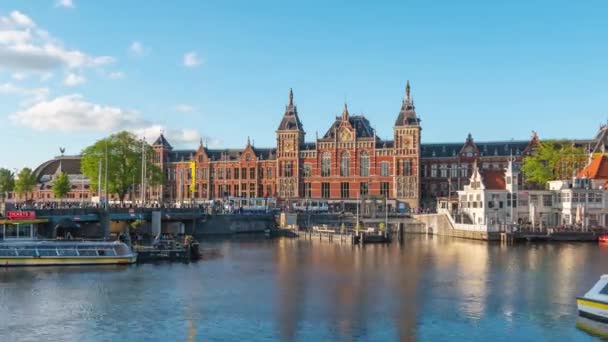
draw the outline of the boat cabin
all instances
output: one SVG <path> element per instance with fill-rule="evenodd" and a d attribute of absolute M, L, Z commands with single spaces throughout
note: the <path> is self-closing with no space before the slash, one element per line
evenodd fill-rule
<path fill-rule="evenodd" d="M 38 228 L 38 224 L 45 223 L 49 221 L 45 219 L 19 220 L 14 220 L 8 219 L 6 220 L 0 220 L 0 240 L 31 240 L 37 237 Z"/>

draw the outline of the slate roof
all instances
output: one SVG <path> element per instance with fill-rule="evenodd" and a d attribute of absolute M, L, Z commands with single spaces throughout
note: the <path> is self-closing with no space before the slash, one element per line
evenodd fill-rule
<path fill-rule="evenodd" d="M 151 145 L 157 147 L 157 146 L 161 146 L 167 149 L 172 150 L 172 146 L 170 144 L 161 132 L 160 136 L 155 140 L 155 142 Z"/>
<path fill-rule="evenodd" d="M 303 126 L 300 120 L 297 112 L 297 108 L 293 102 L 293 92 L 290 88 L 289 102 L 286 107 L 284 115 L 278 128 L 279 131 L 284 130 L 303 130 Z"/>
<path fill-rule="evenodd" d="M 241 156 L 245 149 L 205 149 L 207 156 L 213 161 L 235 161 L 241 158 Z M 196 150 L 175 150 L 168 153 L 168 162 L 173 162 L 190 161 L 192 156 L 196 155 Z M 257 158 L 261 160 L 272 160 L 276 159 L 276 148 L 253 148 L 254 151 Z"/>
<path fill-rule="evenodd" d="M 406 96 L 403 101 L 400 111 L 397 118 L 395 122 L 395 127 L 404 126 L 416 126 L 420 124 L 420 120 L 417 116 L 416 113 L 413 99 L 410 98 L 410 88 L 409 81 L 407 81 L 406 86 Z"/>
<path fill-rule="evenodd" d="M 354 115 L 352 116 L 348 116 L 348 120 L 351 126 L 355 129 L 357 138 L 374 138 L 374 130 L 371 125 L 367 118 L 362 115 Z M 342 121 L 342 117 L 336 117 L 335 121 L 323 137 L 322 140 L 334 140 L 336 137 L 336 132 Z"/>
<path fill-rule="evenodd" d="M 38 166 L 32 173 L 36 176 L 36 180 L 40 182 L 41 178 L 46 175 L 52 175 L 56 174 L 61 164 L 61 171 L 65 172 L 68 175 L 81 175 L 80 166 L 81 165 L 80 161 L 81 156 L 58 156 L 51 160 L 45 162 Z"/>
<path fill-rule="evenodd" d="M 521 155 L 530 142 L 528 141 L 495 141 L 493 142 L 475 142 L 481 156 L 517 156 Z M 455 157 L 459 154 L 465 143 L 427 143 L 425 144 L 421 144 L 421 158 L 432 158 Z"/>

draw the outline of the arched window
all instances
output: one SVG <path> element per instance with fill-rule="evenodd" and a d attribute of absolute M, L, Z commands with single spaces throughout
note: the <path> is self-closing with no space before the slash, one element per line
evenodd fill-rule
<path fill-rule="evenodd" d="M 344 151 L 341 153 L 340 170 L 340 175 L 343 176 L 349 176 L 350 174 L 350 155 L 348 151 Z"/>
<path fill-rule="evenodd" d="M 369 176 L 369 155 L 367 151 L 363 151 L 360 155 L 360 176 Z"/>
<path fill-rule="evenodd" d="M 322 155 L 321 175 L 323 177 L 328 177 L 330 176 L 331 162 L 331 154 L 328 152 L 324 152 Z"/>

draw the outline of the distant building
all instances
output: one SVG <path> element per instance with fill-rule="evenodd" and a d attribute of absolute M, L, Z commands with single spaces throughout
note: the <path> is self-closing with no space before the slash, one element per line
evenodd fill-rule
<path fill-rule="evenodd" d="M 201 201 L 234 197 L 276 197 L 281 200 L 296 201 L 309 198 L 338 203 L 354 202 L 358 197 L 370 195 L 389 198 L 391 204 L 413 208 L 435 206 L 436 198 L 454 196 L 467 185 L 475 172 L 488 176 L 506 169 L 510 159 L 516 167 L 541 141 L 534 131 L 529 141 L 476 142 L 470 133 L 462 143 L 439 143 L 421 144 L 422 128 L 408 81 L 400 109 L 396 114 L 392 140 L 384 140 L 378 137 L 369 120 L 363 115 L 352 115 L 345 103 L 341 115 L 335 117 L 324 135 L 314 137 L 313 141 L 305 141 L 306 134 L 291 92 L 276 131 L 277 146 L 259 148 L 247 137 L 244 149 L 210 149 L 201 142 L 196 149 L 174 149 L 162 133 L 152 144 L 155 152 L 154 161 L 163 171 L 165 180 L 162 186 L 148 187 L 146 199 L 160 202 Z M 572 141 L 590 151 L 605 151 L 608 140 L 607 126 L 602 126 L 595 139 Z M 73 178 L 74 196 L 86 196 L 75 190 L 95 191 L 87 188 L 87 180 L 79 184 L 79 170 L 74 170 Z M 48 162 L 56 166 L 40 173 L 52 178 L 57 167 L 56 158 Z M 41 190 L 49 190 L 50 183 L 41 177 Z M 48 199 L 53 195 L 42 191 L 35 196 Z M 525 180 L 520 176 L 517 181 L 518 188 L 524 188 Z M 192 180 L 191 162 L 194 162 L 195 174 Z"/>
<path fill-rule="evenodd" d="M 603 155 L 595 155 L 578 175 L 568 180 L 550 181 L 548 190 L 523 190 L 518 187 L 518 180 L 521 176 L 514 162 L 509 162 L 506 170 L 479 170 L 476 166 L 468 184 L 464 189 L 458 192 L 458 198 L 452 201 L 444 201 L 458 204 L 449 208 L 444 204 L 441 209 L 449 210 L 456 223 L 481 227 L 490 231 L 503 230 L 511 224 L 526 225 L 539 229 L 543 227 L 571 226 L 583 229 L 608 226 L 608 191 L 606 186 L 608 179 L 608 159 Z"/>

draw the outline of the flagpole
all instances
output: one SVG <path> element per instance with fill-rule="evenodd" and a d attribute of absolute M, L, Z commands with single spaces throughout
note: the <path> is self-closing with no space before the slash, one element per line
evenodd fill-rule
<path fill-rule="evenodd" d="M 105 154 L 105 208 L 107 211 L 109 202 L 108 189 L 108 144 L 106 139 Z"/>

